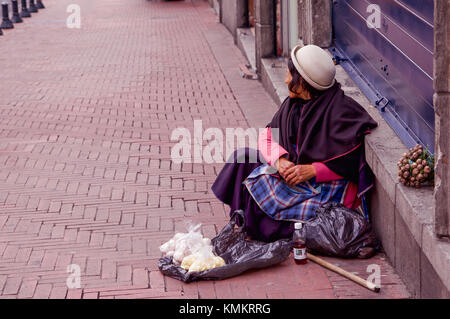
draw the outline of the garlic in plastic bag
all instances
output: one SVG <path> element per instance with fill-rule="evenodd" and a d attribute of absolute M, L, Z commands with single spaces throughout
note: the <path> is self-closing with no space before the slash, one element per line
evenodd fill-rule
<path fill-rule="evenodd" d="M 215 256 L 212 250 L 212 246 L 205 246 L 196 253 L 185 257 L 182 261 L 181 267 L 189 272 L 199 272 L 223 266 L 225 265 L 225 261 L 221 257 Z"/>
<path fill-rule="evenodd" d="M 185 257 L 184 257 L 182 261 L 181 266 L 184 270 L 189 270 L 189 269 L 195 261 L 196 260 L 196 256 L 194 255 L 190 255 Z"/>

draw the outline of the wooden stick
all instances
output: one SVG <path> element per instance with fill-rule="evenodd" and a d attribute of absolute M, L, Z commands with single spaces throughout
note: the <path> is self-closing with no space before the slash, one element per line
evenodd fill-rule
<path fill-rule="evenodd" d="M 307 257 L 312 261 L 347 278 L 353 281 L 370 290 L 378 293 L 380 291 L 380 287 L 378 287 L 374 284 L 357 276 L 356 275 L 346 271 L 345 270 L 326 261 L 320 258 L 309 253 L 307 253 Z"/>

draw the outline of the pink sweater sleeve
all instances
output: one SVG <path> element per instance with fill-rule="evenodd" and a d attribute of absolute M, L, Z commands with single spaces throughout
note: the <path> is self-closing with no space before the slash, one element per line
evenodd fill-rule
<path fill-rule="evenodd" d="M 343 179 L 344 178 L 340 176 L 335 173 L 331 170 L 324 164 L 319 162 L 314 162 L 316 163 L 312 163 L 316 171 L 316 181 L 320 183 L 321 182 L 327 182 L 335 180 Z"/>
<path fill-rule="evenodd" d="M 288 153 L 284 148 L 279 145 L 279 144 L 272 140 L 271 131 L 270 127 L 261 131 L 259 135 L 258 142 L 258 148 L 261 153 L 266 161 L 267 161 L 269 165 L 273 165 L 279 158 Z"/>
<path fill-rule="evenodd" d="M 285 149 L 273 140 L 271 134 L 271 128 L 267 128 L 260 132 L 258 140 L 258 148 L 262 155 L 269 165 L 274 165 L 276 160 L 288 153 Z M 314 162 L 316 163 L 312 163 L 316 171 L 316 182 L 327 182 L 329 181 L 343 179 L 343 178 L 335 173 L 331 170 L 324 164 L 319 162 Z"/>

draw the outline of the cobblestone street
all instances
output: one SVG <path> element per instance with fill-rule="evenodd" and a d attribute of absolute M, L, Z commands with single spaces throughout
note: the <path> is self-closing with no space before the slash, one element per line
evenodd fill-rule
<path fill-rule="evenodd" d="M 409 298 L 407 290 L 382 253 L 369 260 L 348 260 L 326 259 L 365 278 L 371 274 L 366 271 L 368 264 L 381 265 L 381 293 L 375 294 L 311 262 L 304 266 L 295 265 L 292 258 L 273 268 L 249 272 L 228 280 L 185 284 L 161 275 L 156 264 L 160 256 L 159 246 L 178 232 L 186 232 L 186 222 L 202 223 L 202 233 L 213 238 L 229 220 L 229 209 L 215 198 L 210 188 L 223 164 L 176 164 L 171 161 L 171 134 L 175 128 L 184 127 L 193 132 L 194 120 L 203 120 L 203 128 L 254 127 L 270 120 L 277 107 L 259 82 L 241 78 L 238 65 L 247 63 L 229 34 L 205 1 L 182 1 L 166 2 L 139 0 L 78 0 L 81 10 L 81 29 L 68 29 L 66 24 L 68 0 L 44 0 L 45 8 L 0 37 L 0 209 L 0 298 L 306 298 Z M 68 276 L 67 267 L 72 264 L 81 266 L 81 289 L 68 289 L 66 283 Z M 248 122 L 244 114 L 250 110 L 261 114 L 261 123 Z"/>

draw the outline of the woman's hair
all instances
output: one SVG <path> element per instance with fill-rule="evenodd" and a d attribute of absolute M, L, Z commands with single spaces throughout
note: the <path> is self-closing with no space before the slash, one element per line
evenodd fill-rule
<path fill-rule="evenodd" d="M 292 81 L 289 83 L 288 87 L 290 91 L 296 93 L 299 88 L 303 90 L 307 90 L 309 93 L 312 99 L 315 99 L 323 92 L 316 89 L 309 84 L 300 74 L 295 67 L 291 57 L 290 59 L 289 57 L 288 64 L 288 68 L 290 73 L 292 77 Z"/>

